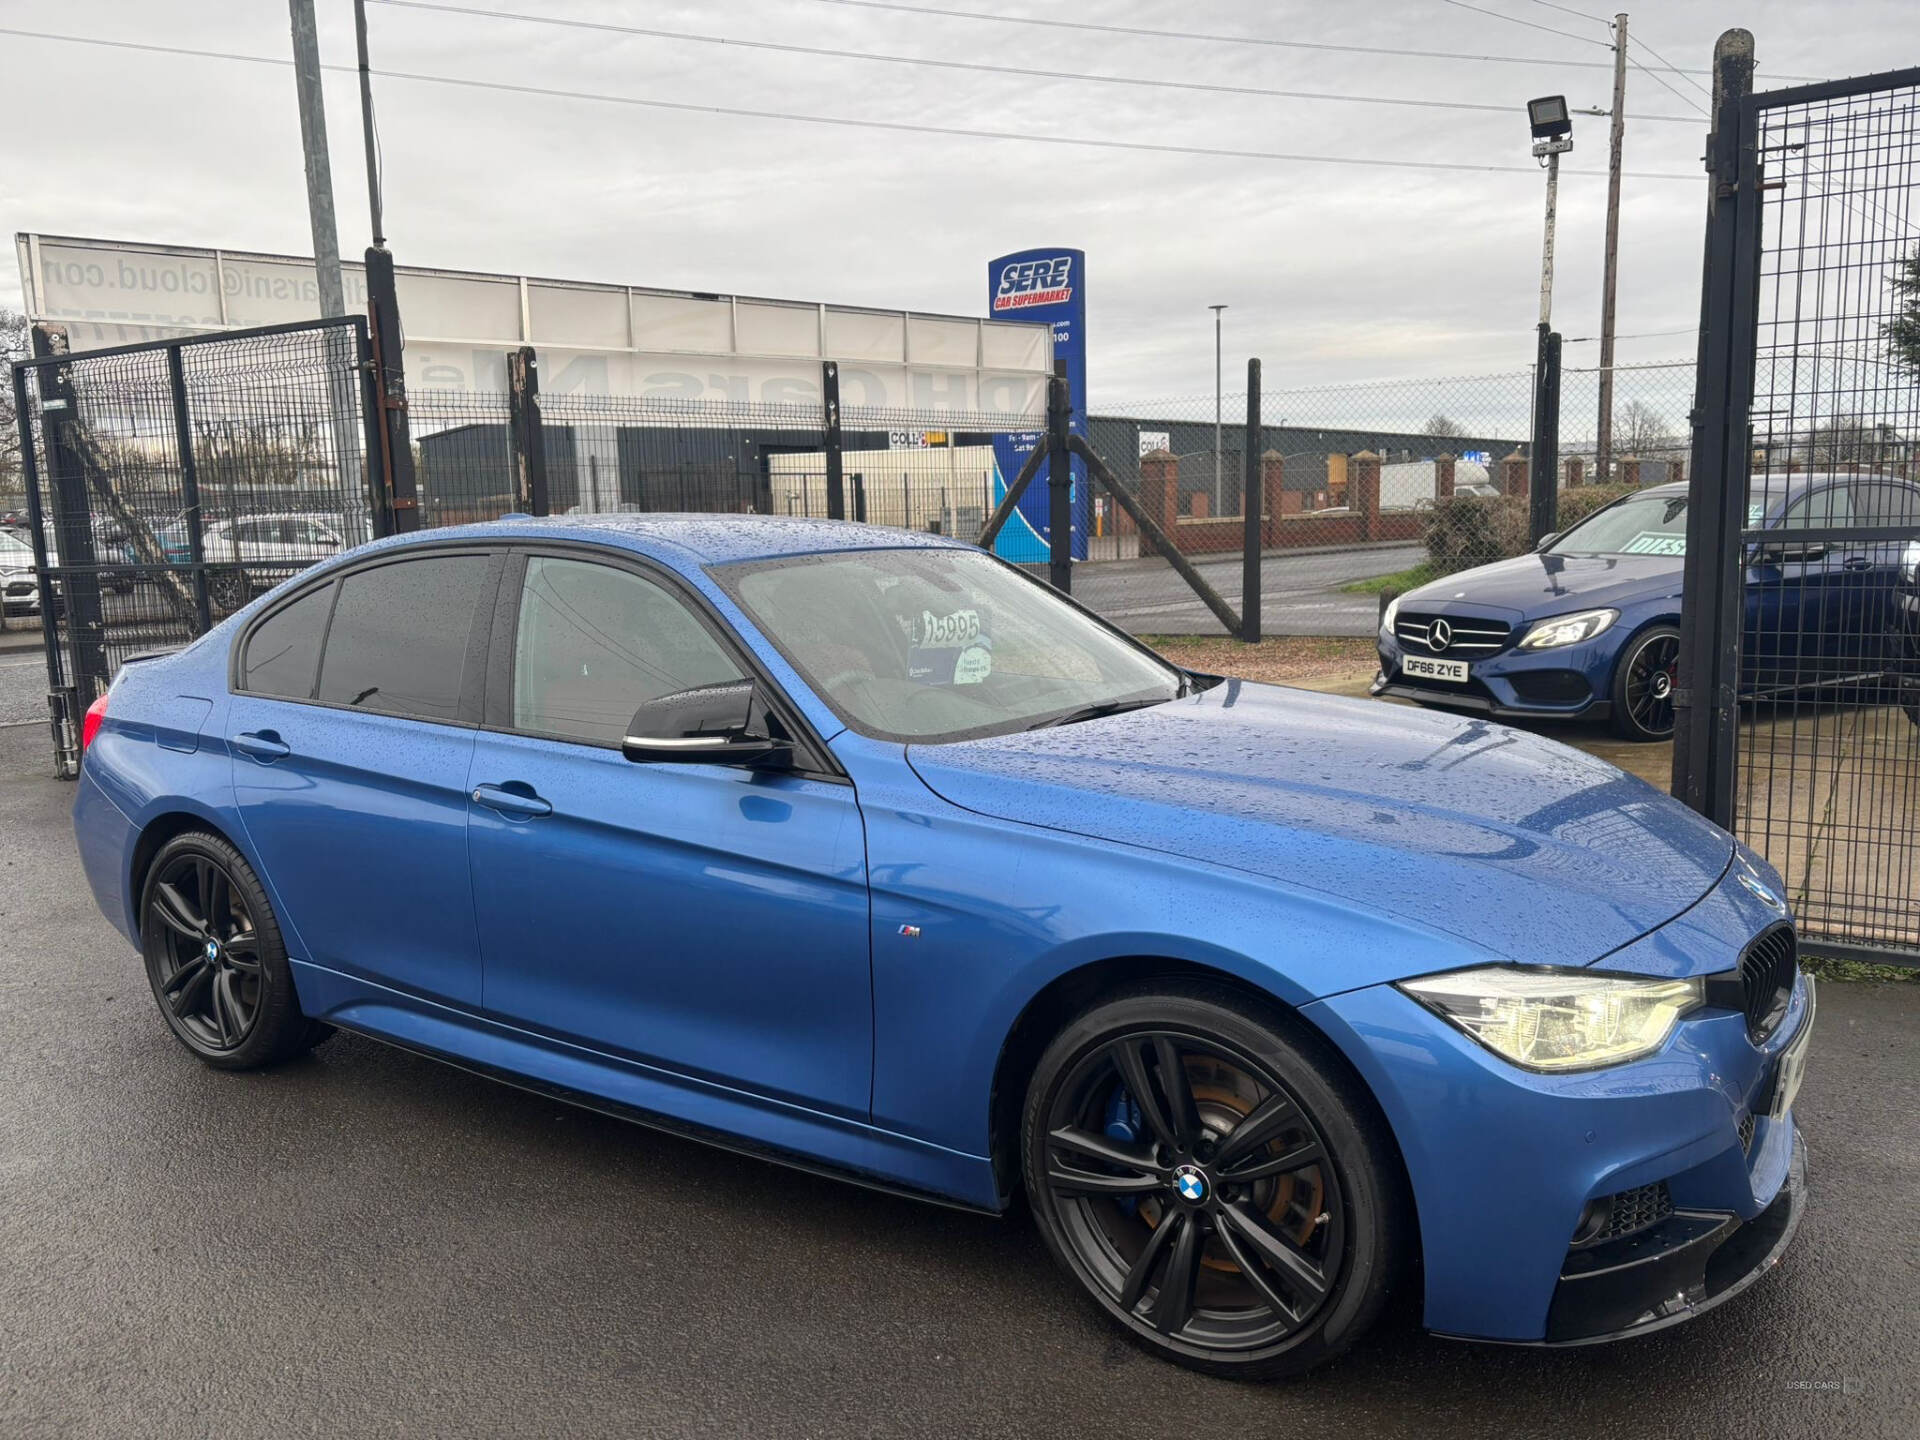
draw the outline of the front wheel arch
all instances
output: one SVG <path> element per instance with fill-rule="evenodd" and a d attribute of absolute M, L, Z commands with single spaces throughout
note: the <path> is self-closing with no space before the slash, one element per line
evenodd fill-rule
<path fill-rule="evenodd" d="M 1338 1046 L 1295 1008 L 1268 991 L 1230 972 L 1193 961 L 1153 955 L 1130 955 L 1091 961 L 1058 975 L 1027 1001 L 1004 1040 L 995 1067 L 989 1097 L 989 1151 L 997 1190 L 1010 1209 L 1022 1194 L 1021 1131 L 1029 1084 L 1043 1052 L 1063 1029 L 1087 1010 L 1122 991 L 1161 981 L 1212 986 L 1253 1008 L 1313 1052 L 1317 1062 L 1341 1074 L 1364 1099 L 1390 1147 L 1412 1223 L 1408 1243 L 1415 1260 L 1411 1273 L 1417 1276 L 1420 1232 L 1417 1202 L 1397 1134 L 1365 1078 Z"/>
<path fill-rule="evenodd" d="M 1628 728 L 1632 723 L 1630 717 L 1622 716 L 1623 679 L 1626 667 L 1650 632 L 1664 628 L 1679 632 L 1682 620 L 1678 613 L 1655 615 L 1639 622 L 1620 644 L 1608 673 L 1607 696 L 1612 706 L 1611 724 L 1616 734 L 1629 739 L 1645 739 L 1649 737 Z"/>

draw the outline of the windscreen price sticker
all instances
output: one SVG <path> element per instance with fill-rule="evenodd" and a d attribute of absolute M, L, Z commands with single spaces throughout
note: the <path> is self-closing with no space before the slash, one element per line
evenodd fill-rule
<path fill-rule="evenodd" d="M 1623 553 L 1630 554 L 1668 556 L 1685 556 L 1685 535 L 1660 532 L 1640 532 L 1623 547 Z"/>

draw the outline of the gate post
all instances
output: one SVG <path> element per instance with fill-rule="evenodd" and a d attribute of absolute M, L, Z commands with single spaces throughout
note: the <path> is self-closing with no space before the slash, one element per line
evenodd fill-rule
<path fill-rule="evenodd" d="M 200 635 L 212 627 L 204 549 L 204 524 L 193 445 L 181 347 L 175 343 L 166 350 L 177 450 L 180 465 L 184 519 L 192 577 L 195 617 Z"/>
<path fill-rule="evenodd" d="M 1072 464 L 1068 445 L 1070 412 L 1069 389 L 1063 360 L 1056 362 L 1056 373 L 1049 382 L 1047 428 L 1049 503 L 1049 581 L 1052 586 L 1063 593 L 1071 593 Z"/>
<path fill-rule="evenodd" d="M 1756 122 L 1749 100 L 1755 63 L 1752 33 L 1733 28 L 1720 35 L 1714 54 L 1714 126 L 1708 142 L 1707 167 L 1710 176 L 1693 423 L 1671 789 L 1674 796 L 1723 828 L 1733 824 L 1741 631 L 1745 615 L 1741 531 L 1750 470 L 1750 415 L 1757 330 L 1760 229 Z"/>
<path fill-rule="evenodd" d="M 539 396 L 537 357 L 532 346 L 522 346 L 507 355 L 509 390 L 509 437 L 517 504 L 528 514 L 545 517 L 550 514 L 550 497 Z"/>
<path fill-rule="evenodd" d="M 1556 528 L 1557 514 L 1559 413 L 1561 393 L 1561 335 L 1540 326 L 1536 378 L 1529 499 L 1529 536 L 1535 546 Z"/>
<path fill-rule="evenodd" d="M 25 366 L 15 363 L 12 372 L 16 420 L 19 430 L 23 481 L 25 486 L 37 585 L 48 585 L 48 563 L 46 517 L 40 486 L 34 432 L 29 410 Z M 66 699 L 70 695 L 63 678 L 53 606 L 43 592 L 40 605 L 43 651 L 47 669 L 50 721 L 58 778 L 71 778 L 67 769 L 70 755 L 77 752 L 78 728 L 72 724 Z"/>
<path fill-rule="evenodd" d="M 59 364 L 39 368 L 40 429 L 46 445 L 53 526 L 61 602 L 65 605 L 72 670 L 68 678 L 77 705 L 83 710 L 109 679 L 99 574 L 93 536 L 91 506 L 82 460 L 71 442 L 67 429 L 77 422 L 77 402 L 67 365 Z M 56 358 L 68 353 L 65 330 L 37 323 L 31 330 L 32 351 L 37 358 Z M 55 604 L 53 576 L 43 574 L 39 599 L 44 613 Z M 29 416 L 19 416 L 24 440 Z M 77 729 L 78 715 L 67 718 Z"/>
<path fill-rule="evenodd" d="M 1256 357 L 1248 360 L 1243 473 L 1243 562 L 1240 639 L 1245 643 L 1259 643 L 1261 635 L 1263 593 L 1262 586 L 1263 537 L 1262 516 L 1264 486 L 1262 472 L 1261 361 Z"/>
<path fill-rule="evenodd" d="M 377 459 L 384 482 L 381 488 L 391 533 L 411 532 L 420 529 L 416 476 L 411 448 L 402 352 L 403 347 L 392 256 L 382 244 L 365 251 L 365 278 L 368 289 L 375 398 L 379 447 Z"/>
<path fill-rule="evenodd" d="M 826 501 L 828 518 L 838 520 L 846 519 L 838 365 L 829 359 L 822 363 L 822 388 L 823 442 L 826 470 Z"/>

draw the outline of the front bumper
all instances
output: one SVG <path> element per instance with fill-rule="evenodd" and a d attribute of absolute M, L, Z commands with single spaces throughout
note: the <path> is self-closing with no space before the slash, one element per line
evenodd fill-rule
<path fill-rule="evenodd" d="M 1463 685 L 1407 675 L 1402 667 L 1405 650 L 1395 635 L 1383 630 L 1375 637 L 1381 666 L 1369 689 L 1372 695 L 1405 698 L 1422 703 L 1503 718 L 1600 720 L 1610 715 L 1612 669 L 1618 639 L 1611 630 L 1589 641 L 1552 650 L 1524 652 L 1511 647 L 1488 656 L 1469 659 L 1470 677 Z"/>
<path fill-rule="evenodd" d="M 1548 1076 L 1509 1065 L 1391 986 L 1370 987 L 1316 1001 L 1303 1010 L 1348 1055 L 1376 1095 L 1401 1146 L 1419 1215 L 1427 1328 L 1453 1337 L 1523 1344 L 1577 1344 L 1653 1330 L 1721 1303 L 1773 1265 L 1791 1237 L 1805 1193 L 1792 1114 L 1771 1115 L 1772 1086 L 1780 1057 L 1809 1023 L 1811 983 L 1802 975 L 1780 1026 L 1760 1047 L 1748 1041 L 1744 1016 L 1725 1010 L 1700 1010 L 1681 1022 L 1661 1052 L 1621 1066 Z M 1584 1250 L 1572 1242 L 1591 1203 L 1653 1188 L 1669 1199 L 1671 1215 L 1650 1227 Z"/>

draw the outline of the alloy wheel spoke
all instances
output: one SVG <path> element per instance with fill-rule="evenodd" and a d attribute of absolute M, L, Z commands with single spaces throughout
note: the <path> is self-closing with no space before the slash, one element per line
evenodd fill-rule
<path fill-rule="evenodd" d="M 1185 1326 L 1192 1313 L 1194 1288 L 1198 1275 L 1204 1237 L 1198 1219 L 1190 1215 L 1179 1216 L 1180 1231 L 1173 1241 L 1172 1251 L 1158 1291 L 1149 1309 L 1147 1318 L 1163 1334 L 1173 1334 Z"/>
<path fill-rule="evenodd" d="M 1280 1127 L 1296 1113 L 1289 1097 L 1276 1090 L 1233 1127 L 1222 1140 L 1214 1157 L 1214 1165 L 1223 1172 L 1232 1169 L 1235 1163 L 1275 1137 Z"/>
<path fill-rule="evenodd" d="M 1080 1170 L 1056 1162 L 1049 1165 L 1047 1178 L 1050 1185 L 1061 1192 L 1095 1195 L 1137 1195 L 1155 1192 L 1161 1189 L 1164 1183 L 1157 1175 L 1148 1174 L 1113 1175 Z"/>
<path fill-rule="evenodd" d="M 1180 1149 L 1175 1131 L 1153 1087 L 1140 1047 L 1140 1037 L 1125 1037 L 1110 1046 L 1111 1056 L 1123 1082 L 1132 1096 L 1156 1141 L 1170 1150 L 1176 1151 Z"/>
<path fill-rule="evenodd" d="M 161 882 L 155 886 L 155 911 L 166 925 L 180 935 L 196 942 L 204 941 L 207 932 L 204 919 L 172 884 Z"/>
<path fill-rule="evenodd" d="M 164 994 L 170 1001 L 177 997 L 186 986 L 200 978 L 209 967 L 209 963 L 203 955 L 196 954 L 185 963 L 165 981 L 162 988 Z"/>
<path fill-rule="evenodd" d="M 1322 1147 L 1314 1142 L 1306 1142 L 1280 1154 L 1262 1157 L 1222 1172 L 1222 1178 L 1237 1183 L 1248 1183 L 1274 1175 L 1300 1170 L 1322 1162 L 1325 1157 Z"/>
<path fill-rule="evenodd" d="M 1163 1168 L 1157 1164 L 1150 1145 L 1128 1145 L 1114 1139 L 1072 1126 L 1064 1126 L 1050 1132 L 1048 1139 L 1053 1146 L 1077 1155 L 1097 1160 L 1120 1169 L 1157 1174 L 1163 1173 Z"/>
<path fill-rule="evenodd" d="M 237 1037 L 238 1028 L 231 988 L 230 976 L 223 971 L 216 976 L 213 982 L 211 1008 L 222 1045 L 231 1045 Z"/>
<path fill-rule="evenodd" d="M 1223 1228 L 1231 1228 L 1238 1238 L 1246 1242 L 1257 1256 L 1285 1278 L 1290 1285 L 1310 1301 L 1317 1301 L 1327 1293 L 1329 1280 L 1321 1265 L 1305 1253 L 1292 1239 L 1269 1228 L 1250 1205 L 1242 1202 L 1225 1205 L 1218 1212 Z"/>
<path fill-rule="evenodd" d="M 193 1012 L 214 976 L 213 967 L 203 959 L 198 958 L 182 970 L 181 974 L 188 974 L 188 978 L 176 989 L 171 988 L 174 982 L 169 982 L 169 1002 L 175 1018 L 184 1018 Z"/>
<path fill-rule="evenodd" d="M 1249 1246 L 1238 1237 L 1229 1225 L 1221 1225 L 1216 1231 L 1225 1249 L 1259 1299 L 1283 1319 L 1297 1324 L 1304 1316 L 1302 1311 L 1275 1286 Z"/>
<path fill-rule="evenodd" d="M 1122 1308 L 1131 1312 L 1144 1294 L 1155 1266 L 1173 1236 L 1177 1225 L 1184 1222 L 1184 1216 L 1176 1214 L 1167 1217 L 1152 1231 L 1146 1244 L 1126 1275 L 1119 1298 Z"/>
<path fill-rule="evenodd" d="M 1187 1070 L 1173 1042 L 1165 1037 L 1155 1037 L 1154 1050 L 1161 1083 L 1169 1105 L 1169 1116 L 1179 1151 L 1191 1152 L 1200 1137 L 1202 1129 Z"/>
<path fill-rule="evenodd" d="M 261 971 L 257 933 L 250 930 L 241 933 L 222 943 L 222 954 L 234 970 L 246 975 L 258 975 Z"/>

